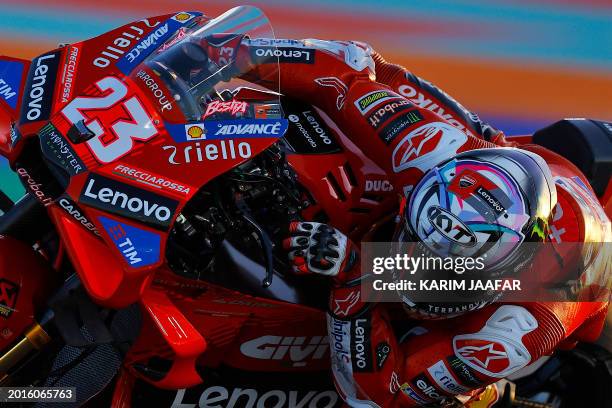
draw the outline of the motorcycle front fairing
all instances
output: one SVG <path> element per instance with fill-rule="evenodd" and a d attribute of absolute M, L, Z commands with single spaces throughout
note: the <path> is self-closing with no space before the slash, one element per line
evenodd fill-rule
<path fill-rule="evenodd" d="M 258 93 L 258 99 L 240 100 L 233 97 L 239 88 L 250 84 L 238 78 L 249 66 L 239 66 L 230 53 L 241 46 L 241 40 L 255 36 L 270 37 L 273 33 L 266 19 L 256 8 L 236 8 L 213 21 L 193 11 L 141 20 L 91 40 L 65 47 L 34 61 L 66 60 L 66 65 L 56 67 L 57 72 L 67 73 L 76 70 L 70 86 L 47 88 L 53 102 L 47 123 L 45 110 L 32 121 L 22 114 L 19 127 L 23 134 L 37 133 L 44 161 L 59 186 L 53 194 L 41 193 L 39 197 L 44 204 L 55 208 L 53 217 L 61 230 L 72 261 L 89 293 L 98 303 L 111 307 L 121 307 L 137 301 L 155 269 L 164 264 L 166 239 L 183 207 L 206 183 L 255 156 L 277 141 L 287 127 L 281 118 L 277 93 Z M 278 72 L 277 61 L 266 61 L 268 73 Z M 25 172 L 22 178 L 31 177 L 34 184 L 40 184 L 35 175 Z M 220 97 L 215 87 L 224 92 L 224 98 Z M 30 70 L 28 81 L 37 73 Z"/>
<path fill-rule="evenodd" d="M 127 165 L 150 169 L 160 174 L 168 175 L 178 180 L 186 176 L 190 186 L 196 186 L 186 195 L 191 196 L 202 186 L 215 177 L 246 161 L 268 147 L 284 134 L 288 124 L 282 119 L 278 92 L 270 92 L 269 89 L 278 89 L 278 60 L 267 60 L 263 69 L 269 78 L 250 78 L 252 82 L 247 82 L 240 77 L 253 68 L 245 43 L 252 38 L 273 38 L 273 32 L 266 17 L 257 9 L 250 7 L 240 7 L 231 10 L 219 17 L 189 31 L 179 32 L 174 39 L 163 45 L 158 53 L 151 56 L 132 72 L 131 79 L 150 90 L 155 98 L 160 94 L 155 85 L 168 91 L 169 98 L 157 100 L 166 131 L 171 138 L 160 148 L 168 153 L 166 161 L 154 161 L 145 153 L 145 161 L 136 156 L 126 159 Z M 202 334 L 171 300 L 163 286 L 150 285 L 142 293 L 141 303 L 150 323 L 149 329 L 155 327 L 172 353 L 163 356 L 173 362 L 163 373 L 143 367 L 142 361 L 129 366 L 142 378 L 161 388 L 182 388 L 201 383 L 202 379 L 196 371 L 196 361 L 206 349 L 206 342 Z M 185 117 L 181 121 L 173 110 L 178 110 Z M 191 170 L 185 175 L 185 165 Z M 260 86 L 265 82 L 266 90 Z"/>
<path fill-rule="evenodd" d="M 16 137 L 4 137 L 0 142 L 0 152 L 10 158 L 28 191 L 46 207 L 55 225 L 72 264 L 92 299 L 103 306 L 119 309 L 138 301 L 172 353 L 172 367 L 155 384 L 161 387 L 185 387 L 202 381 L 195 370 L 195 359 L 206 349 L 206 342 L 162 291 L 151 291 L 149 285 L 156 271 L 167 268 L 165 256 L 167 239 L 184 206 L 210 181 L 256 156 L 278 141 L 288 127 L 280 108 L 278 89 L 278 58 L 269 58 L 253 63 L 243 45 L 251 39 L 273 39 L 273 31 L 266 16 L 255 7 L 237 7 L 212 20 L 199 12 L 182 12 L 143 19 L 125 25 L 95 38 L 56 49 L 35 58 L 31 63 L 21 62 L 18 102 L 14 107 L 4 98 L 0 102 L 6 114 L 2 118 L 3 127 L 14 125 Z M 266 78 L 241 78 L 257 64 L 265 65 Z"/>

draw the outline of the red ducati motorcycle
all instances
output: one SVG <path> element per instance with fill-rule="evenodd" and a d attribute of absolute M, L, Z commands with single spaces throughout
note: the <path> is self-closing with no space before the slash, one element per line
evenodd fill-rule
<path fill-rule="evenodd" d="M 0 75 L 6 86 L 0 98 L 0 149 L 29 192 L 16 204 L 0 193 L 0 348 L 1 384 L 76 388 L 75 405 L 126 407 L 136 406 L 209 407 L 341 407 L 329 370 L 329 348 L 325 320 L 327 281 L 293 276 L 279 245 L 291 220 L 334 221 L 334 225 L 357 241 L 391 236 L 398 197 L 382 171 L 363 154 L 321 110 L 281 96 L 278 81 L 278 42 L 265 15 L 254 7 L 238 7 L 212 20 L 198 12 L 182 12 L 135 21 L 90 40 L 64 46 L 28 61 L 0 56 Z M 558 391 L 550 375 L 534 378 L 545 369 L 557 374 L 568 365 L 602 371 L 609 356 L 585 352 L 584 362 L 574 356 L 552 359 L 526 382 L 529 396 L 548 391 L 548 403 L 566 392 Z M 247 41 L 254 51 L 248 62 L 238 59 L 237 49 Z"/>

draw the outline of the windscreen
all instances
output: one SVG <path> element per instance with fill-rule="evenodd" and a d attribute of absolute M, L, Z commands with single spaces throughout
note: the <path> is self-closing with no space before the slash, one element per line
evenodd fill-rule
<path fill-rule="evenodd" d="M 274 44 L 274 33 L 266 16 L 256 7 L 242 6 L 230 10 L 216 18 L 197 17 L 194 22 L 179 29 L 172 38 L 162 45 L 144 61 L 140 68 L 133 71 L 132 76 L 147 75 L 161 80 L 171 95 L 166 103 L 178 105 L 187 122 L 217 119 L 266 118 L 280 119 L 280 108 L 278 90 L 278 59 L 275 55 L 275 47 L 263 48 L 269 55 L 263 58 L 251 52 L 251 44 Z M 254 105 L 244 100 L 239 101 L 234 98 L 238 90 L 247 87 L 261 90 L 264 86 L 267 91 L 258 93 Z M 161 104 L 162 114 L 165 107 Z M 257 47 L 260 53 L 263 47 Z"/>

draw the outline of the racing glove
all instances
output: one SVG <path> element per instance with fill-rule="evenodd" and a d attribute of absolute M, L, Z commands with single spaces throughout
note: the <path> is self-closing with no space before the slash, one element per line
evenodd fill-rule
<path fill-rule="evenodd" d="M 343 233 L 328 225 L 315 222 L 292 222 L 289 227 L 289 237 L 283 241 L 283 246 L 288 252 L 289 258 L 293 265 L 292 269 L 296 274 L 301 275 L 312 273 L 329 276 L 336 277 L 349 270 L 356 264 L 358 253 L 356 247 Z"/>

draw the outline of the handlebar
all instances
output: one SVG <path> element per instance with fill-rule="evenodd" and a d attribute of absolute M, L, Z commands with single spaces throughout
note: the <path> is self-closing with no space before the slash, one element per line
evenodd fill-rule
<path fill-rule="evenodd" d="M 52 226 L 44 206 L 32 195 L 27 194 L 18 201 L 6 212 L 0 218 L 0 235 L 5 235 L 32 244 L 40 239 L 42 234 L 52 228 Z"/>

